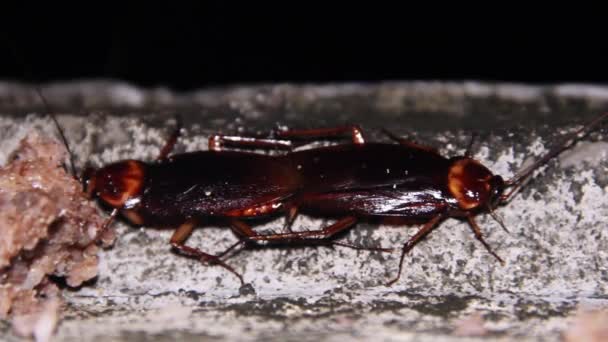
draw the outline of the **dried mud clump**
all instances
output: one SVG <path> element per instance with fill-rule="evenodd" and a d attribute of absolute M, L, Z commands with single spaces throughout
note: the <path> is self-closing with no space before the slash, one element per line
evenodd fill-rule
<path fill-rule="evenodd" d="M 104 220 L 94 205 L 83 193 L 81 184 L 63 169 L 62 163 L 66 158 L 66 149 L 54 140 L 32 133 L 21 141 L 20 145 L 10 158 L 8 164 L 0 169 L 0 319 L 11 318 L 16 333 L 27 336 L 33 335 L 38 340 L 43 340 L 54 329 L 62 303 L 60 290 L 51 279 L 64 279 L 68 287 L 78 287 L 98 274 L 98 253 L 100 248 L 94 240 L 100 231 Z M 100 238 L 99 245 L 106 247 L 113 243 L 116 234 L 109 228 Z"/>

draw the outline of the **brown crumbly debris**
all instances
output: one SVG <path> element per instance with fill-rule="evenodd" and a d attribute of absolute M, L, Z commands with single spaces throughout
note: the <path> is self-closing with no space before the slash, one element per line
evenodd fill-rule
<path fill-rule="evenodd" d="M 61 303 L 61 294 L 56 285 L 50 280 L 50 276 L 64 278 L 68 286 L 77 287 L 96 276 L 99 248 L 94 241 L 104 222 L 96 207 L 84 194 L 80 183 L 64 170 L 62 163 L 66 158 L 66 149 L 54 140 L 32 133 L 21 141 L 20 145 L 11 157 L 8 165 L 0 169 L 0 319 L 11 317 L 15 331 L 22 336 L 33 336 L 43 341 L 56 324 Z M 116 233 L 110 228 L 101 237 L 101 247 L 111 246 Z"/>

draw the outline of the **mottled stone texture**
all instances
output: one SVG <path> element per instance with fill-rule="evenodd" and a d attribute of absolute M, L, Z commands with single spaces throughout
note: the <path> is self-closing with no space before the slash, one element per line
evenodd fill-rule
<path fill-rule="evenodd" d="M 65 340 L 143 340 L 148 338 L 194 340 L 336 340 L 351 339 L 424 340 L 480 335 L 493 339 L 523 339 L 554 338 L 578 331 L 596 331 L 581 326 L 580 311 L 608 308 L 608 252 L 607 145 L 605 130 L 598 130 L 535 177 L 511 203 L 498 210 L 511 233 L 505 233 L 493 219 L 482 215 L 477 218 L 489 242 L 507 263 L 501 267 L 473 237 L 466 223 L 450 218 L 407 256 L 401 281 L 389 288 L 383 285 L 397 270 L 399 253 L 366 252 L 342 248 L 309 247 L 245 250 L 228 260 L 251 285 L 240 289 L 236 278 L 221 268 L 204 266 L 173 254 L 168 244 L 170 229 L 136 228 L 117 222 L 120 234 L 114 248 L 103 253 L 98 281 L 67 295 L 70 306 L 56 334 Z M 50 85 L 42 88 L 66 130 L 80 168 L 87 162 L 98 165 L 125 158 L 153 159 L 173 126 L 172 117 L 181 116 L 186 130 L 176 146 L 178 151 L 205 149 L 209 133 L 263 133 L 278 124 L 301 128 L 333 126 L 346 123 L 361 123 L 368 139 L 381 140 L 380 127 L 397 133 L 438 148 L 445 155 L 462 154 L 473 131 L 480 133 L 474 156 L 496 173 L 509 178 L 526 160 L 543 154 L 559 137 L 599 114 L 608 104 L 608 88 L 578 85 L 532 87 L 509 84 L 419 82 L 309 86 L 278 85 L 224 88 L 177 94 L 165 89 L 143 90 L 123 84 L 101 82 Z M 25 86 L 0 83 L 0 138 L 3 142 L 1 163 L 25 133 L 36 128 L 51 134 L 54 130 L 33 90 Z M 358 225 L 340 239 L 363 245 L 400 246 L 416 228 L 367 222 Z M 237 240 L 228 229 L 212 224 L 199 228 L 188 242 L 214 253 Z M 295 222 L 294 229 L 315 229 L 328 220 L 302 216 Z M 259 229 L 280 227 L 281 219 L 263 224 Z"/>

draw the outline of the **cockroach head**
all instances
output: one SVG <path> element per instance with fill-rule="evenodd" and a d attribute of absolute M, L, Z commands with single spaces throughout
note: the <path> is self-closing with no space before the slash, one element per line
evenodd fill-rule
<path fill-rule="evenodd" d="M 128 160 L 110 164 L 102 168 L 90 172 L 90 176 L 87 181 L 86 190 L 87 194 L 92 197 L 94 194 L 104 202 L 114 208 L 123 209 L 129 209 L 129 202 L 138 198 L 143 188 L 144 180 L 144 164 L 138 161 L 132 160 Z"/>
<path fill-rule="evenodd" d="M 495 175 L 489 180 L 491 191 L 489 204 L 490 208 L 495 208 L 503 201 L 502 197 L 506 186 L 505 182 L 501 176 Z"/>
<path fill-rule="evenodd" d="M 458 202 L 460 209 L 467 211 L 483 208 L 494 208 L 500 201 L 505 185 L 502 177 L 495 175 L 487 168 L 477 161 L 467 157 L 452 158 L 448 174 L 448 188 L 451 193 Z"/>

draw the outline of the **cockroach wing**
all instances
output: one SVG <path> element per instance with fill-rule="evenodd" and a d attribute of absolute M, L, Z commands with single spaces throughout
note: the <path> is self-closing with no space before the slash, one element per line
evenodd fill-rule
<path fill-rule="evenodd" d="M 311 212 L 323 214 L 334 214 L 343 215 L 348 213 L 359 216 L 395 216 L 412 219 L 420 219 L 431 218 L 440 213 L 444 213 L 457 205 L 455 200 L 441 189 L 431 186 L 421 186 L 417 184 L 396 184 L 387 187 L 356 189 L 345 191 L 335 191 L 319 193 L 310 193 L 295 199 L 303 212 Z"/>
<path fill-rule="evenodd" d="M 149 165 L 145 189 L 141 198 L 139 214 L 162 222 L 180 218 L 203 216 L 233 216 L 229 213 L 238 213 L 246 209 L 263 205 L 277 203 L 276 208 L 282 199 L 289 197 L 296 190 L 297 184 L 290 174 L 288 167 L 277 158 L 258 154 L 227 151 L 220 152 L 205 151 L 177 155 L 163 162 Z"/>
<path fill-rule="evenodd" d="M 451 161 L 439 155 L 415 147 L 393 144 L 370 143 L 362 146 L 341 145 L 293 153 L 290 158 L 298 168 L 306 193 L 300 194 L 292 200 L 304 212 L 308 211 L 329 214 L 343 215 L 348 213 L 359 216 L 398 216 L 418 219 L 432 217 L 438 213 L 447 210 L 455 201 L 448 192 L 447 177 Z"/>
<path fill-rule="evenodd" d="M 418 179 L 435 184 L 445 183 L 449 164 L 449 160 L 434 153 L 411 147 L 394 144 L 370 143 L 361 146 L 351 145 L 340 145 L 295 152 L 290 155 L 291 162 L 295 167 L 306 191 L 315 192 L 344 191 L 367 189 L 375 189 L 412 182 Z"/>

